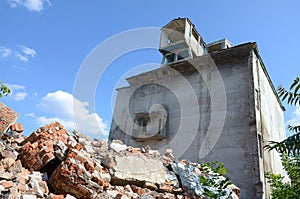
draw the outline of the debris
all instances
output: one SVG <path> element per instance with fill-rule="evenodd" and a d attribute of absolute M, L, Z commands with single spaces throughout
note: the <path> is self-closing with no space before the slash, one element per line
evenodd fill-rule
<path fill-rule="evenodd" d="M 0 103 L 0 133 L 5 133 L 12 123 L 13 124 L 18 118 L 19 114 L 17 113 L 13 110 L 9 108 L 4 104 L 1 101 Z"/>
<path fill-rule="evenodd" d="M 11 121 L 0 128 L 10 129 L 0 134 L 0 198 L 41 199 L 78 199 L 82 198 L 109 199 L 115 198 L 120 199 L 153 199 L 157 198 L 170 199 L 205 198 L 202 194 L 204 189 L 208 189 L 214 191 L 214 187 L 203 186 L 200 182 L 199 175 L 203 175 L 196 163 L 176 160 L 170 149 L 162 154 L 156 150 L 152 151 L 150 147 L 138 148 L 127 146 L 118 140 L 112 142 L 108 145 L 107 140 L 92 140 L 76 131 L 71 134 L 58 122 L 52 123 L 39 128 L 27 137 L 21 134 L 23 128 L 21 124 L 10 124 L 18 117 L 15 112 L 0 103 L 0 109 L 5 109 L 6 113 L 0 113 L 0 121 Z M 239 198 L 240 189 L 230 184 L 224 191 L 226 198 Z M 223 176 L 212 176 L 212 179 L 217 179 Z M 210 177 L 211 173 L 205 173 L 205 176 Z"/>

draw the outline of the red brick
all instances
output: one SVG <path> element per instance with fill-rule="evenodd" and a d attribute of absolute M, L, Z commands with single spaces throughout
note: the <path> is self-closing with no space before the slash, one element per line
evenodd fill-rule
<path fill-rule="evenodd" d="M 88 162 L 85 162 L 84 165 L 87 171 L 89 171 L 91 173 L 95 172 L 94 171 L 94 167 Z"/>
<path fill-rule="evenodd" d="M 10 127 L 11 130 L 14 131 L 19 132 L 17 133 L 22 133 L 24 129 L 23 128 L 22 124 L 20 123 L 16 123 L 18 124 L 12 124 Z"/>
<path fill-rule="evenodd" d="M 64 199 L 64 195 L 60 195 L 52 194 L 52 193 L 45 199 Z"/>
<path fill-rule="evenodd" d="M 78 192 L 79 192 L 80 195 L 88 197 L 90 196 L 90 192 L 85 188 L 83 187 L 85 186 L 79 185 L 76 187 Z"/>
<path fill-rule="evenodd" d="M 27 188 L 25 184 L 19 183 L 18 183 L 17 187 L 19 191 L 25 193 Z"/>
<path fill-rule="evenodd" d="M 39 160 L 31 167 L 35 170 L 40 170 L 38 169 L 42 168 L 43 164 L 44 165 L 42 161 Z"/>
<path fill-rule="evenodd" d="M 131 185 L 132 190 L 136 193 L 140 195 L 142 195 L 146 193 L 145 190 L 144 190 L 140 187 L 133 185 Z"/>
<path fill-rule="evenodd" d="M 4 132 L 9 128 L 10 124 L 14 123 L 17 119 L 19 115 L 14 110 L 9 108 L 4 104 L 1 101 L 0 103 L 0 132 Z"/>
<path fill-rule="evenodd" d="M 104 190 L 108 189 L 110 187 L 110 183 L 108 182 L 103 182 L 102 187 L 103 185 Z"/>
<path fill-rule="evenodd" d="M 24 141 L 24 138 L 22 137 L 18 137 L 20 138 L 15 138 L 14 141 L 16 143 L 19 145 Z"/>
<path fill-rule="evenodd" d="M 154 183 L 146 182 L 144 183 L 144 187 L 149 189 L 152 190 L 157 190 L 158 188 Z"/>
<path fill-rule="evenodd" d="M 0 184 L 6 189 L 7 189 L 11 188 L 14 184 L 12 181 L 4 181 Z"/>
<path fill-rule="evenodd" d="M 160 185 L 159 188 L 161 191 L 172 192 L 173 187 L 169 185 L 165 184 L 164 185 Z"/>
<path fill-rule="evenodd" d="M 44 165 L 45 164 L 51 160 L 54 159 L 54 154 L 52 153 L 48 153 L 46 154 L 42 157 L 42 161 Z"/>

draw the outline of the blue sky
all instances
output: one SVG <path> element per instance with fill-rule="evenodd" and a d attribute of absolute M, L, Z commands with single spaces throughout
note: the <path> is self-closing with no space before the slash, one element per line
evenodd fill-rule
<path fill-rule="evenodd" d="M 187 2 L 175 0 L 149 1 L 133 0 L 129 1 L 67 0 L 0 0 L 0 64 L 1 72 L 0 79 L 9 85 L 13 92 L 11 96 L 0 99 L 20 113 L 19 122 L 22 122 L 25 129 L 25 134 L 29 134 L 41 125 L 54 120 L 61 120 L 67 128 L 71 129 L 75 126 L 72 117 L 72 111 L 73 89 L 77 74 L 84 60 L 97 45 L 114 35 L 134 28 L 155 27 L 162 27 L 175 17 L 188 17 L 195 24 L 198 31 L 207 43 L 226 38 L 236 45 L 256 41 L 261 55 L 273 82 L 276 87 L 281 84 L 288 86 L 298 74 L 299 67 L 300 27 L 299 23 L 300 15 L 300 2 L 296 0 L 282 1 L 241 1 L 237 0 L 219 1 L 191 1 Z M 111 64 L 100 79 L 95 95 L 95 108 L 88 105 L 89 103 L 80 99 L 75 99 L 80 115 L 79 120 L 83 125 L 78 129 L 94 137 L 104 138 L 109 128 L 112 114 L 112 95 L 120 79 L 136 66 L 149 63 L 160 63 L 161 55 L 155 49 L 146 49 L 121 56 Z M 300 120 L 300 111 L 287 107 L 286 120 L 295 123 Z M 107 52 L 116 50 L 107 48 Z"/>

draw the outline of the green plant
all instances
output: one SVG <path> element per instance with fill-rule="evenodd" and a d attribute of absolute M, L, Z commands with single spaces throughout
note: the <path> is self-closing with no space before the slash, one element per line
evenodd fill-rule
<path fill-rule="evenodd" d="M 3 82 L 0 82 L 0 97 L 1 99 L 4 94 L 5 96 L 9 95 L 11 91 L 10 90 Z"/>
<path fill-rule="evenodd" d="M 290 179 L 290 182 L 284 182 L 284 177 L 278 174 L 273 174 L 269 173 L 265 175 L 271 185 L 272 189 L 272 198 L 277 199 L 300 199 L 300 125 L 293 126 L 289 125 L 287 129 L 295 133 L 295 134 L 280 142 L 271 141 L 264 147 L 269 151 L 274 149 L 281 153 L 281 157 L 282 163 Z M 298 76 L 291 85 L 289 90 L 287 90 L 281 86 L 278 89 L 278 94 L 282 101 L 287 100 L 287 104 L 291 105 L 296 106 L 300 104 L 300 79 Z"/>
<path fill-rule="evenodd" d="M 266 177 L 271 185 L 272 189 L 272 193 L 271 194 L 273 199 L 300 199 L 300 158 L 298 157 L 291 157 L 284 153 L 283 155 L 282 153 L 282 162 L 285 169 L 287 173 L 290 178 L 290 182 L 284 182 L 284 178 L 282 175 L 276 174 L 266 173 Z"/>
<path fill-rule="evenodd" d="M 291 85 L 289 90 L 286 90 L 283 86 L 279 86 L 277 92 L 278 92 L 278 96 L 280 97 L 282 101 L 288 100 L 287 103 L 291 105 L 300 105 L 300 93 L 298 93 L 298 92 L 300 88 L 300 78 L 298 77 L 296 77 L 294 81 Z"/>
<path fill-rule="evenodd" d="M 225 178 L 224 175 L 226 175 L 227 171 L 226 166 L 225 168 L 224 163 L 219 164 L 218 162 L 214 161 L 210 163 L 202 163 L 199 168 L 204 172 L 204 175 L 200 175 L 199 177 L 201 185 L 204 187 L 204 191 L 203 195 L 207 198 L 219 198 L 219 197 L 228 195 L 228 192 L 226 192 L 226 188 L 231 184 L 232 184 L 229 179 L 230 178 Z M 205 175 L 205 174 L 209 174 L 210 175 Z"/>
<path fill-rule="evenodd" d="M 280 142 L 270 141 L 268 145 L 267 144 L 265 148 L 268 150 L 272 150 L 275 149 L 281 153 L 286 153 L 289 155 L 295 156 L 299 156 L 300 154 L 300 125 L 293 126 L 289 125 L 288 128 L 291 131 L 295 133 L 295 134 Z M 284 87 L 280 86 L 277 91 L 278 95 L 281 99 L 283 101 L 287 100 L 288 104 L 296 106 L 296 105 L 300 105 L 300 92 L 299 94 L 300 88 L 300 78 L 296 76 L 296 78 L 287 91 Z"/>

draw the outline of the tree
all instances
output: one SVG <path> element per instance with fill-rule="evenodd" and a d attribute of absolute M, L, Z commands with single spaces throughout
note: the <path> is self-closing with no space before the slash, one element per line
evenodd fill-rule
<path fill-rule="evenodd" d="M 5 96 L 9 95 L 11 91 L 10 90 L 3 82 L 0 82 L 0 97 L 1 99 L 4 94 Z"/>
<path fill-rule="evenodd" d="M 293 126 L 289 125 L 288 128 L 291 131 L 295 133 L 295 134 L 280 142 L 270 141 L 270 144 L 265 147 L 268 150 L 276 150 L 281 153 L 281 157 L 282 163 L 290 179 L 290 182 L 283 182 L 284 177 L 278 174 L 272 174 L 268 173 L 266 176 L 272 188 L 272 198 L 277 199 L 300 199 L 300 125 Z M 287 100 L 287 104 L 295 106 L 300 105 L 300 80 L 298 76 L 291 85 L 288 91 L 281 85 L 278 89 L 278 94 L 282 101 Z"/>
<path fill-rule="evenodd" d="M 290 182 L 284 182 L 284 177 L 279 174 L 273 174 L 269 173 L 265 175 L 272 188 L 272 192 L 271 194 L 273 199 L 300 199 L 300 158 L 299 156 L 295 157 L 291 157 L 284 153 L 282 155 L 282 163 L 290 179 Z"/>
<path fill-rule="evenodd" d="M 295 156 L 299 156 L 300 154 L 300 125 L 296 125 L 296 126 L 289 125 L 288 128 L 291 131 L 295 133 L 295 134 L 280 142 L 270 141 L 270 144 L 266 146 L 266 150 L 271 150 L 275 149 L 281 153 L 285 153 L 289 155 Z M 300 105 L 300 92 L 299 94 L 300 88 L 300 80 L 298 76 L 291 85 L 289 90 L 287 90 L 283 87 L 281 85 L 278 89 L 278 94 L 282 101 L 288 100 L 287 101 L 287 103 L 294 106 L 299 105 Z"/>

